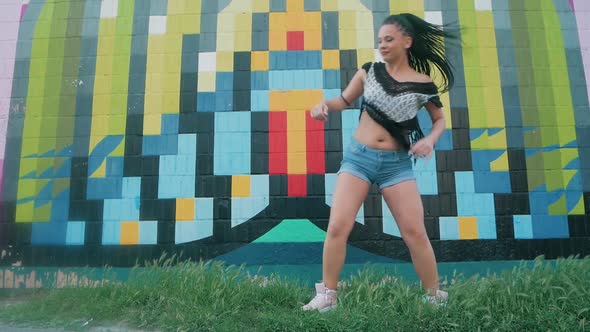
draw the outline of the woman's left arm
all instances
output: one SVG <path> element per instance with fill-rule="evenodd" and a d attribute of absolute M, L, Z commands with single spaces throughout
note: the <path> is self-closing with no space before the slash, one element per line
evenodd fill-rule
<path fill-rule="evenodd" d="M 435 145 L 444 131 L 446 126 L 444 114 L 441 108 L 437 106 L 433 103 L 429 101 L 424 105 L 429 114 L 432 122 L 432 128 L 430 134 L 425 137 L 414 144 L 410 149 L 410 154 L 416 157 L 430 157 L 433 151 Z"/>

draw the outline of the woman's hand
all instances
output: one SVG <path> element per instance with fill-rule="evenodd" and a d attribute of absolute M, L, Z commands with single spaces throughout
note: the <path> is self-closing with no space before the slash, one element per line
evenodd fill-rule
<path fill-rule="evenodd" d="M 415 157 L 416 158 L 424 158 L 429 159 L 433 151 L 434 144 L 433 140 L 429 137 L 424 137 L 411 146 L 410 149 L 409 153 L 410 155 Z"/>
<path fill-rule="evenodd" d="M 311 113 L 311 117 L 316 120 L 322 121 L 326 121 L 326 120 L 328 116 L 328 108 L 326 104 L 324 103 L 320 103 L 312 108 Z"/>

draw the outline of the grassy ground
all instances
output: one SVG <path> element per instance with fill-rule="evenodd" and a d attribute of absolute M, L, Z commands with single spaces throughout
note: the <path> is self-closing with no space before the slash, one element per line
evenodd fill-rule
<path fill-rule="evenodd" d="M 443 288 L 449 291 L 451 298 L 447 308 L 435 309 L 422 303 L 420 287 L 373 270 L 368 266 L 349 279 L 345 280 L 340 290 L 340 303 L 337 311 L 324 314 L 300 311 L 300 306 L 311 298 L 313 290 L 299 281 L 275 277 L 255 277 L 240 267 L 226 266 L 220 263 L 179 263 L 172 259 L 157 261 L 148 269 L 136 269 L 125 283 L 105 283 L 96 287 L 52 290 L 30 295 L 22 303 L 9 306 L 0 312 L 0 322 L 50 327 L 54 326 L 83 329 L 102 324 L 122 324 L 139 329 L 169 331 L 462 331 L 590 331 L 590 259 L 565 259 L 547 262 L 540 258 L 532 265 L 526 264 L 501 274 L 464 278 L 459 275 L 447 281 Z"/>

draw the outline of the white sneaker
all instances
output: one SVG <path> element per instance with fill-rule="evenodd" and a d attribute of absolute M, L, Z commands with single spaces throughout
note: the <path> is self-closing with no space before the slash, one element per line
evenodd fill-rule
<path fill-rule="evenodd" d="M 303 311 L 313 310 L 317 310 L 321 313 L 327 312 L 336 308 L 337 306 L 337 291 L 326 288 L 325 283 L 315 283 L 316 292 L 316 296 L 307 304 L 302 307 Z"/>
<path fill-rule="evenodd" d="M 436 295 L 424 295 L 423 299 L 426 303 L 434 305 L 436 307 L 444 307 L 447 305 L 448 299 L 448 293 L 444 291 L 438 290 L 437 290 L 435 294 Z"/>

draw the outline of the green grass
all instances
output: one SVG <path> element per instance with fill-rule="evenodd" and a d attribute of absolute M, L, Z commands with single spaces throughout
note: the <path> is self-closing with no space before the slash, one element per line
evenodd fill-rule
<path fill-rule="evenodd" d="M 242 267 L 226 266 L 220 263 L 194 263 L 162 258 L 147 269 L 135 269 L 125 283 L 107 283 L 94 287 L 47 290 L 28 297 L 24 303 L 9 306 L 0 313 L 0 321 L 7 323 L 78 328 L 91 319 L 89 326 L 118 323 L 137 328 L 170 331 L 416 331 L 581 331 L 590 330 L 590 259 L 567 258 L 548 262 L 539 257 L 532 266 L 526 263 L 502 274 L 464 278 L 458 274 L 442 287 L 450 292 L 452 298 L 446 308 L 436 309 L 422 303 L 420 287 L 373 270 L 369 265 L 344 283 L 340 291 L 340 303 L 337 311 L 324 314 L 300 311 L 300 306 L 311 298 L 313 290 L 298 281 L 273 276 L 269 278 L 253 276 Z"/>

